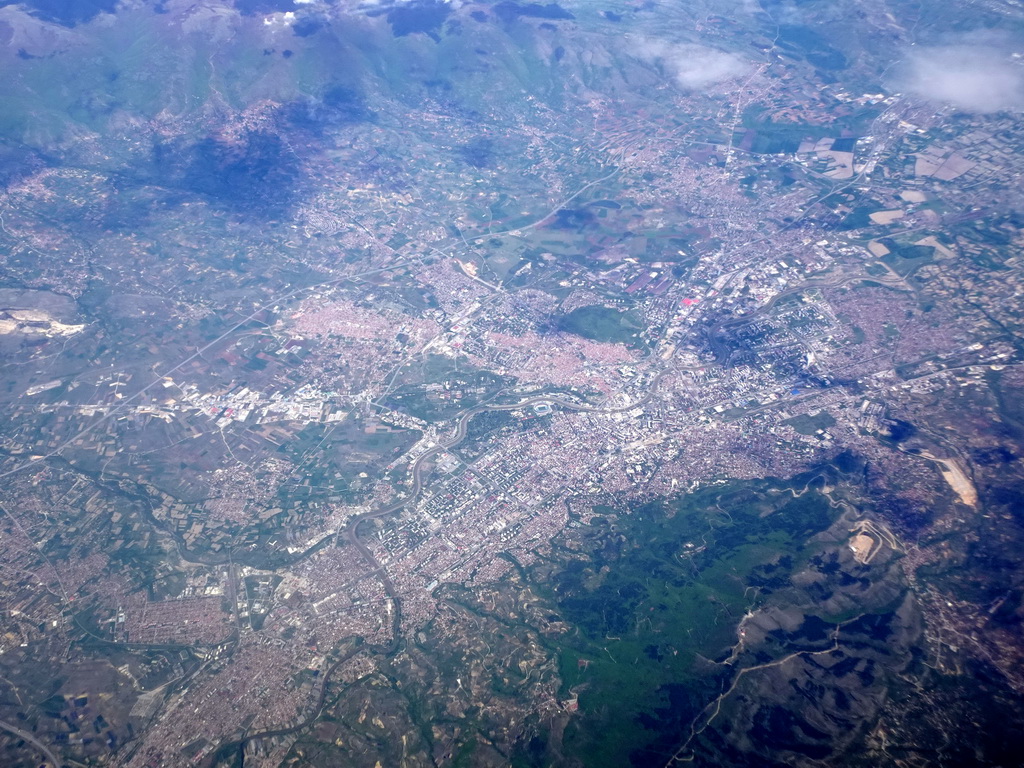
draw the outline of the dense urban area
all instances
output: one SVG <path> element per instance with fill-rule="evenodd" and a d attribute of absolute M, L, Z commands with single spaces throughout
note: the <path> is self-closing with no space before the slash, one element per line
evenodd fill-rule
<path fill-rule="evenodd" d="M 1024 485 L 1024 123 L 1023 17 L 1017 4 L 845 0 L 841 2 L 383 3 L 143 0 L 134 3 L 0 4 L 4 113 L 0 120 L 0 346 L 4 360 L 0 433 L 0 762 L 14 766 L 335 766 L 1010 765 L 1024 714 Z"/>

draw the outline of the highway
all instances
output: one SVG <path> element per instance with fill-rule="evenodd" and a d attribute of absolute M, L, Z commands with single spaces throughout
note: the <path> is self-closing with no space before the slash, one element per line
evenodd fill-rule
<path fill-rule="evenodd" d="M 50 749 L 31 734 L 5 722 L 0 721 L 0 729 L 8 732 L 22 739 L 33 746 L 42 753 L 53 768 L 60 768 L 65 764 L 58 759 Z"/>

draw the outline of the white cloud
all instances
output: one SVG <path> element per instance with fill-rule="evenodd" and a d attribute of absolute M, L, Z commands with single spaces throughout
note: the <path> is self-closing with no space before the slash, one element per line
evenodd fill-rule
<path fill-rule="evenodd" d="M 1024 108 L 1024 68 L 996 49 L 977 46 L 951 45 L 914 48 L 908 57 L 904 73 L 898 83 L 898 88 L 931 101 L 947 103 L 967 112 L 987 113 Z"/>
<path fill-rule="evenodd" d="M 675 44 L 655 39 L 641 38 L 634 41 L 633 54 L 644 60 L 660 64 L 675 80 L 681 87 L 690 90 L 700 90 L 714 84 L 734 78 L 744 73 L 749 67 L 749 63 L 737 55 L 716 49 L 694 44 Z"/>

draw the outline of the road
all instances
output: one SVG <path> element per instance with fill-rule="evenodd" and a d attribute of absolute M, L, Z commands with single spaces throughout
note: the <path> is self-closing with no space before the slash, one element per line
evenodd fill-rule
<path fill-rule="evenodd" d="M 31 734 L 5 722 L 0 721 L 0 729 L 8 732 L 22 739 L 33 746 L 42 753 L 53 768 L 60 768 L 65 764 L 59 760 L 49 748 L 38 740 Z"/>

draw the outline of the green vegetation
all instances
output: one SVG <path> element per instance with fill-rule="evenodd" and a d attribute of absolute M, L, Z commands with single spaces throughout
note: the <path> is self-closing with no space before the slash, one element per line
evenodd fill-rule
<path fill-rule="evenodd" d="M 868 204 L 858 206 L 837 225 L 837 229 L 842 230 L 849 230 L 860 229 L 874 225 L 874 222 L 870 219 L 870 215 L 879 209 L 879 204 L 872 202 Z"/>
<path fill-rule="evenodd" d="M 792 428 L 800 434 L 809 436 L 815 434 L 820 430 L 825 430 L 835 425 L 836 421 L 830 414 L 825 411 L 821 411 L 814 415 L 806 414 L 802 414 L 783 421 L 783 424 L 794 427 Z"/>
<path fill-rule="evenodd" d="M 558 325 L 559 330 L 574 334 L 597 341 L 622 343 L 629 345 L 638 345 L 638 332 L 643 327 L 638 318 L 630 312 L 602 306 L 584 306 L 576 309 L 560 318 Z"/>
<path fill-rule="evenodd" d="M 890 249 L 890 253 L 883 257 L 882 261 L 902 277 L 907 277 L 922 266 L 932 263 L 935 249 L 931 246 L 903 245 L 889 239 L 880 241 Z"/>
<path fill-rule="evenodd" d="M 674 501 L 647 504 L 628 516 L 607 515 L 580 531 L 593 558 L 582 560 L 569 549 L 565 564 L 551 572 L 536 572 L 536 586 L 554 602 L 562 618 L 576 629 L 560 643 L 559 662 L 564 697 L 578 694 L 580 715 L 565 732 L 565 748 L 589 767 L 621 766 L 677 744 L 679 732 L 719 688 L 728 668 L 708 663 L 729 656 L 739 620 L 751 606 L 754 594 L 761 598 L 789 584 L 790 576 L 815 553 L 807 539 L 832 524 L 833 514 L 825 497 L 811 489 L 795 498 L 787 486 L 756 482 L 704 490 Z M 809 475 L 796 480 L 792 488 L 797 491 L 818 481 Z"/>
<path fill-rule="evenodd" d="M 827 135 L 827 129 L 821 126 L 817 126 L 798 124 L 776 124 L 768 122 L 751 129 L 756 131 L 750 151 L 757 154 L 784 154 L 795 153 L 804 139 L 818 139 Z M 742 133 L 733 140 L 738 144 L 743 137 Z"/>
<path fill-rule="evenodd" d="M 493 395 L 508 382 L 501 376 L 472 367 L 465 360 L 430 354 L 422 363 L 403 369 L 397 381 L 399 386 L 386 400 L 388 407 L 404 411 L 418 418 L 428 419 L 449 418 Z"/>

